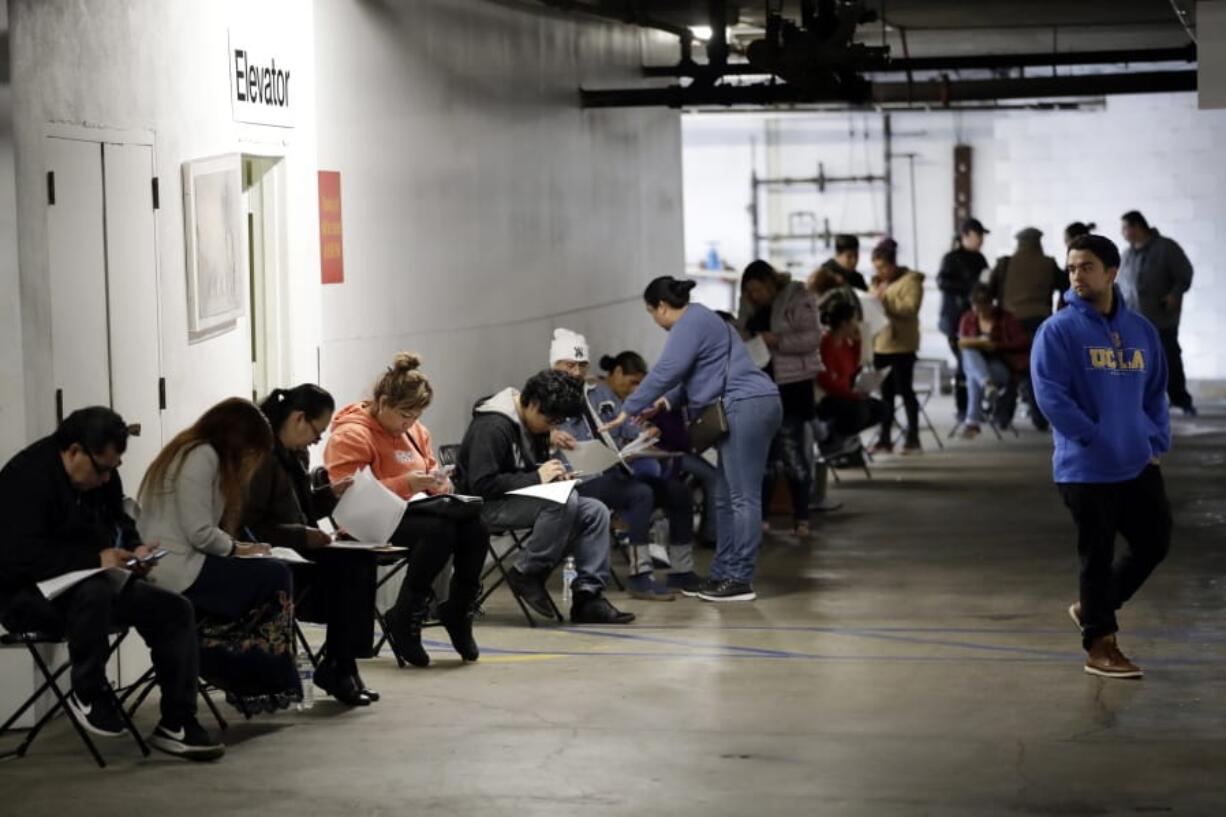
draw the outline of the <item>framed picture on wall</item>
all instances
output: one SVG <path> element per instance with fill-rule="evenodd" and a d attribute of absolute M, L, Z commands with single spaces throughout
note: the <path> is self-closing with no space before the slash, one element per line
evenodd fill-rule
<path fill-rule="evenodd" d="M 183 173 L 189 331 L 192 336 L 209 335 L 227 329 L 246 312 L 247 232 L 243 215 L 241 159 L 237 153 L 223 156 L 184 162 Z"/>

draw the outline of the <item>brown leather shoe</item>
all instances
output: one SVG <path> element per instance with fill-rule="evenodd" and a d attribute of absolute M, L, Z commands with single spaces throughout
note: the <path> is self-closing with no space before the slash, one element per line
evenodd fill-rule
<path fill-rule="evenodd" d="M 1084 668 L 1085 673 L 1106 678 L 1131 679 L 1140 679 L 1143 675 L 1142 669 L 1130 661 L 1119 649 L 1114 635 L 1099 637 L 1091 645 Z"/>

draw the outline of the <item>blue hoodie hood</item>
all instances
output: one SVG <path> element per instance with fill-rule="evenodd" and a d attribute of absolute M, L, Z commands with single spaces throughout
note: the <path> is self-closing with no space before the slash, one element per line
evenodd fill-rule
<path fill-rule="evenodd" d="M 1166 394 L 1167 366 L 1157 330 L 1143 317 L 1127 308 L 1117 286 L 1114 292 L 1114 312 L 1105 316 L 1070 289 L 1063 298 L 1069 306 L 1042 324 L 1035 338 L 1031 353 L 1031 371 L 1037 403 L 1053 425 L 1055 447 L 1052 464 L 1056 483 L 1108 483 L 1128 481 L 1138 476 L 1152 459 L 1170 450 L 1170 421 Z"/>

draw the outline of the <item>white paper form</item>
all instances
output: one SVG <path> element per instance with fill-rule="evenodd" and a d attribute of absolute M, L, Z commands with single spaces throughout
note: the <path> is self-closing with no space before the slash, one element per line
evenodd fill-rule
<path fill-rule="evenodd" d="M 353 483 L 342 496 L 332 515 L 338 524 L 348 533 L 358 540 L 372 542 L 388 542 L 400 523 L 407 505 L 406 501 L 397 495 L 372 476 L 369 467 L 364 467 L 354 475 Z"/>
<path fill-rule="evenodd" d="M 755 335 L 749 340 L 745 342 L 745 346 L 751 360 L 756 367 L 763 368 L 770 362 L 772 355 L 761 335 Z"/>
<path fill-rule="evenodd" d="M 854 385 L 855 390 L 870 395 L 876 393 L 890 373 L 891 367 L 888 366 L 880 370 L 866 369 L 861 369 L 855 380 Z"/>
<path fill-rule="evenodd" d="M 628 460 L 636 456 L 644 454 L 650 449 L 655 446 L 658 441 L 658 435 L 653 434 L 649 431 L 645 431 L 632 441 L 624 446 L 620 451 L 622 458 Z"/>
<path fill-rule="evenodd" d="M 602 442 L 595 440 L 585 440 L 576 442 L 576 447 L 565 451 L 565 458 L 574 471 L 584 475 L 595 476 L 621 463 L 621 458 L 617 452 L 610 448 Z"/>
<path fill-rule="evenodd" d="M 99 567 L 69 572 L 44 581 L 37 584 L 39 590 L 48 601 L 52 600 L 81 582 L 104 571 L 116 590 L 121 589 L 131 575 L 129 571 L 119 568 L 109 568 Z"/>
<path fill-rule="evenodd" d="M 238 558 L 250 559 L 255 558 L 271 558 L 290 563 L 302 563 L 307 564 L 312 563 L 295 550 L 284 547 L 272 547 L 267 555 L 263 554 L 255 554 L 239 556 Z"/>
<path fill-rule="evenodd" d="M 523 496 L 555 502 L 559 504 L 566 504 L 572 492 L 579 484 L 577 480 L 564 480 L 529 487 L 508 492 L 508 496 L 512 495 Z"/>

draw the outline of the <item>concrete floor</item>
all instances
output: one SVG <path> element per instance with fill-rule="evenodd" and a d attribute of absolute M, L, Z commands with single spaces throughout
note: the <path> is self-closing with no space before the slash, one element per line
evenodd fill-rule
<path fill-rule="evenodd" d="M 1108 682 L 1083 675 L 1079 640 L 1064 612 L 1076 589 L 1072 527 L 1049 481 L 1047 437 L 1026 431 L 1020 440 L 960 442 L 917 459 L 880 461 L 872 481 L 850 472 L 833 491 L 846 508 L 821 520 L 811 543 L 774 535 L 763 551 L 757 604 L 718 606 L 687 600 L 664 605 L 625 601 L 641 618 L 633 628 L 526 629 L 502 594 L 478 633 L 484 652 L 479 665 L 464 667 L 440 644 L 432 669 L 397 671 L 389 657 L 367 663 L 362 672 L 385 699 L 367 710 L 346 711 L 331 703 L 231 726 L 228 756 L 217 766 L 190 765 L 157 756 L 142 762 L 124 741 L 103 744 L 112 767 L 98 771 L 59 722 L 24 760 L 0 763 L 0 813 L 7 815 L 106 815 L 141 810 L 151 814 L 542 815 L 994 815 L 1226 815 L 1226 468 L 1226 405 L 1195 421 L 1177 420 L 1177 447 L 1165 467 L 1177 523 L 1173 555 L 1122 616 L 1121 644 L 1149 673 L 1143 682 Z M 151 728 L 156 714 L 147 707 L 140 720 Z"/>

